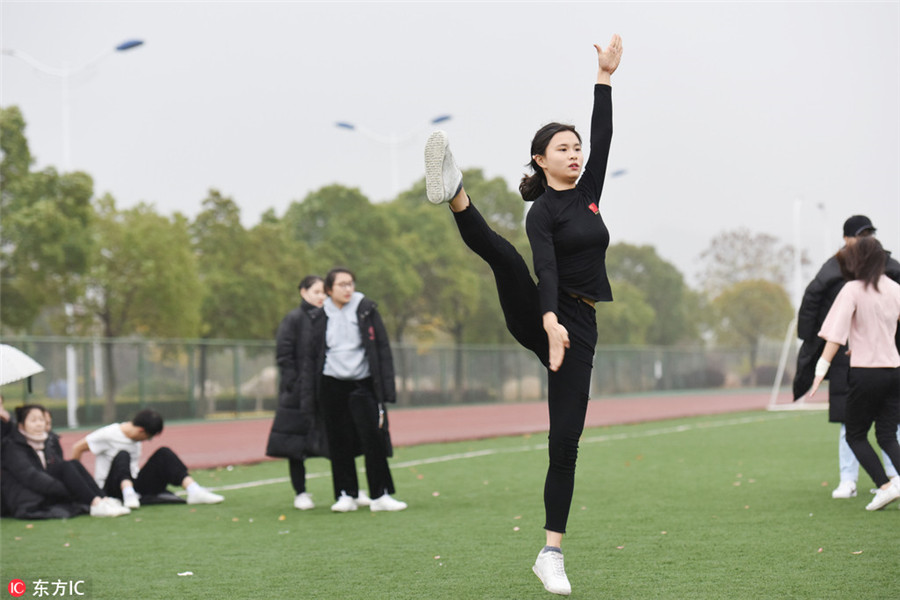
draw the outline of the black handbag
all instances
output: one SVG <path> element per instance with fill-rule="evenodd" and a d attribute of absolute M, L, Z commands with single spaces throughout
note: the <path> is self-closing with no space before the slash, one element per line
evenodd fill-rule
<path fill-rule="evenodd" d="M 393 457 L 393 448 L 390 436 L 388 414 L 385 406 L 382 402 L 378 404 L 379 414 L 379 427 L 384 443 L 387 457 Z"/>

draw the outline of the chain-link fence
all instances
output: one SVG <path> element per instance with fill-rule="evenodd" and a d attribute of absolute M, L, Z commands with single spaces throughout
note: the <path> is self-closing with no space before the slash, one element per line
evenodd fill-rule
<path fill-rule="evenodd" d="M 27 400 L 42 403 L 53 412 L 55 427 L 95 425 L 129 418 L 142 407 L 152 407 L 163 413 L 168 420 L 244 416 L 274 411 L 277 401 L 278 374 L 271 341 L 111 339 L 7 337 L 2 341 L 25 351 L 45 367 L 45 372 L 32 377 L 30 393 L 25 382 L 0 387 L 9 408 Z M 393 348 L 399 406 L 426 406 L 454 404 L 534 401 L 545 397 L 546 371 L 531 353 L 517 346 L 450 346 L 395 344 Z M 598 347 L 596 352 L 591 397 L 654 391 L 773 385 L 782 345 L 771 341 L 757 349 L 757 368 L 751 368 L 750 349 L 646 347 Z M 74 413 L 67 411 L 68 380 L 67 369 L 74 366 L 76 386 Z M 782 384 L 789 382 L 795 360 L 791 354 Z M 66 346 L 72 346 L 74 361 L 67 359 Z"/>

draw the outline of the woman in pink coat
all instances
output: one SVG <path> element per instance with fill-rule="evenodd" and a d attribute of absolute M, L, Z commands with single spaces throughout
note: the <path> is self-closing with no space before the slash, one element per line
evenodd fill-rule
<path fill-rule="evenodd" d="M 810 396 L 814 394 L 826 374 L 833 358 L 842 344 L 848 344 L 850 357 L 849 395 L 846 413 L 847 441 L 860 463 L 878 487 L 874 499 L 866 506 L 866 510 L 878 510 L 900 498 L 900 483 L 889 480 L 877 455 L 868 440 L 868 433 L 874 421 L 877 442 L 895 466 L 900 464 L 900 447 L 896 434 L 900 417 L 900 353 L 895 342 L 900 314 L 900 285 L 884 275 L 887 254 L 875 237 L 864 237 L 837 253 L 838 262 L 847 282 L 839 293 L 823 323 L 819 336 L 827 341 L 818 364 Z"/>

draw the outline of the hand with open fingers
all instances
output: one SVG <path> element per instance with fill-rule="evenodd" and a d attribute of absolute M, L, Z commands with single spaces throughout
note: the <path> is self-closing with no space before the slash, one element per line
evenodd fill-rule
<path fill-rule="evenodd" d="M 623 52 L 622 39 L 618 34 L 614 34 L 607 48 L 603 49 L 598 45 L 594 43 L 598 56 L 598 61 L 600 70 L 609 74 L 614 73 L 618 66 Z"/>
<path fill-rule="evenodd" d="M 567 329 L 562 325 L 557 322 L 554 326 L 547 330 L 549 347 L 549 367 L 551 371 L 557 371 L 560 367 L 563 361 L 566 349 L 570 347 L 570 343 Z"/>
<path fill-rule="evenodd" d="M 812 398 L 819 387 L 821 383 L 824 379 L 824 376 L 815 376 L 814 380 L 811 388 L 807 394 L 807 398 Z"/>

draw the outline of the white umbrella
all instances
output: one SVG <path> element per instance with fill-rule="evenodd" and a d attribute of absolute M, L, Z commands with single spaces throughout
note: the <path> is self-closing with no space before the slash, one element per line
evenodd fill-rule
<path fill-rule="evenodd" d="M 25 379 L 33 375 L 44 371 L 44 368 L 37 362 L 29 356 L 16 348 L 5 344 L 0 344 L 0 386 Z"/>

